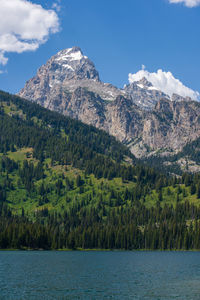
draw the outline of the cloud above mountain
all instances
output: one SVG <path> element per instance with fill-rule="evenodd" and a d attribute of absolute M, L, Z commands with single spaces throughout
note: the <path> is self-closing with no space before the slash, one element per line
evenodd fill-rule
<path fill-rule="evenodd" d="M 59 19 L 57 13 L 53 9 L 49 10 L 45 9 L 40 5 L 38 5 L 26 0 L 0 0 L 0 64 L 5 65 L 8 60 L 5 56 L 6 53 L 12 52 L 21 53 L 27 51 L 33 51 L 39 48 L 39 46 L 47 41 L 51 33 L 55 33 L 59 31 Z"/>
<path fill-rule="evenodd" d="M 200 5 L 200 0 L 169 0 L 170 3 L 175 3 L 175 4 L 177 3 L 181 3 L 188 7 L 195 7 Z"/>
<path fill-rule="evenodd" d="M 149 82 L 151 82 L 154 87 L 160 90 L 171 97 L 173 93 L 177 94 L 183 97 L 190 97 L 194 100 L 199 100 L 200 96 L 198 92 L 191 89 L 185 86 L 180 80 L 175 78 L 171 72 L 165 72 L 160 69 L 156 72 L 151 73 L 144 69 L 144 65 L 142 69 L 143 70 L 141 70 L 134 74 L 129 73 L 129 82 L 131 83 L 139 81 L 143 78 L 145 77 Z"/>
<path fill-rule="evenodd" d="M 52 9 L 57 10 L 55 11 L 60 12 L 61 8 L 61 0 L 57 0 L 53 3 L 52 8 Z"/>

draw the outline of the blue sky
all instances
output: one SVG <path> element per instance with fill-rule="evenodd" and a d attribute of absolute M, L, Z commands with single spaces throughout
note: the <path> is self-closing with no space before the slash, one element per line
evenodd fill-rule
<path fill-rule="evenodd" d="M 34 27 L 38 32 L 39 38 L 33 35 L 23 34 L 23 25 L 19 28 L 23 41 L 34 41 L 31 46 L 23 45 L 17 48 L 17 54 L 15 50 L 15 45 L 9 46 L 1 41 L 1 37 L 4 33 L 1 25 L 2 19 L 0 15 L 0 48 L 3 52 L 4 64 L 0 64 L 0 89 L 16 94 L 24 85 L 26 81 L 34 75 L 39 67 L 60 50 L 74 46 L 79 46 L 85 54 L 94 62 L 102 80 L 120 87 L 128 83 L 128 74 L 138 72 L 144 64 L 149 72 L 155 72 L 159 69 L 172 72 L 175 77 L 179 79 L 187 86 L 199 92 L 200 90 L 200 0 L 171 0 L 171 1 L 184 3 L 169 3 L 170 0 L 127 0 L 123 1 L 115 0 L 103 0 L 99 1 L 89 0 L 76 0 L 46 1 L 32 0 L 32 4 L 41 4 L 44 10 L 51 9 L 53 4 L 57 3 L 60 7 L 52 16 L 51 24 L 46 25 L 48 33 L 41 36 L 40 28 Z M 5 1 L 15 1 L 17 6 L 20 1 L 27 2 L 26 0 L 0 0 L 0 5 Z M 13 22 L 5 17 L 4 24 Z M 34 48 L 34 45 L 38 50 L 31 51 L 27 48 Z M 23 15 L 20 20 L 23 24 Z M 18 38 L 19 31 L 15 34 Z M 0 58 L 3 56 L 0 50 Z"/>

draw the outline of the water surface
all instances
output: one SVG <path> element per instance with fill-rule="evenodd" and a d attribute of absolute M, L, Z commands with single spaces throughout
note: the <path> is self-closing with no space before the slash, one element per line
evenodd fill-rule
<path fill-rule="evenodd" d="M 0 299 L 90 299 L 183 299 L 200 299 L 200 252 L 127 252 L 123 251 L 103 252 L 98 251 L 80 252 L 32 251 L 28 252 L 20 251 L 6 251 L 0 253 Z"/>

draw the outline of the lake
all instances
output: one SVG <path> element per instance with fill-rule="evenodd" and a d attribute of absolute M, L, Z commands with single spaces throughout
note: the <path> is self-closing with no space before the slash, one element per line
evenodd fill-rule
<path fill-rule="evenodd" d="M 0 251 L 0 299 L 63 299 L 173 299 L 200 299 L 200 252 L 146 252 L 112 251 L 108 252 L 94 251 L 83 252 L 73 251 L 65 252 L 49 251 Z"/>

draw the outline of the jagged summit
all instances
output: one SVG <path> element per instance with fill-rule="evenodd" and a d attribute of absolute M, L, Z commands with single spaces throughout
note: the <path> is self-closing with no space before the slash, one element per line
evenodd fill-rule
<path fill-rule="evenodd" d="M 154 89 L 157 90 L 159 90 L 157 88 L 153 87 L 152 83 L 147 80 L 146 77 L 143 77 L 139 82 L 138 80 L 137 85 L 141 88 L 146 88 L 150 90 Z"/>
<path fill-rule="evenodd" d="M 164 98 L 170 99 L 169 98 L 169 96 L 164 93 L 153 86 L 151 82 L 149 82 L 144 76 L 141 80 L 132 82 L 131 84 L 125 85 L 124 90 L 127 95 L 132 98 L 133 103 L 147 110 L 153 109 L 158 101 Z"/>
<path fill-rule="evenodd" d="M 154 85 L 145 78 L 147 77 L 143 77 L 141 80 L 137 81 L 134 82 L 124 86 L 124 88 L 131 86 L 135 86 L 134 87 L 136 86 L 140 88 L 141 89 L 157 90 L 158 90 L 157 88 L 153 86 Z"/>
<path fill-rule="evenodd" d="M 59 52 L 54 56 L 47 62 L 47 66 L 49 61 L 50 65 L 51 63 L 51 66 L 55 67 L 55 71 L 60 71 L 64 80 L 70 80 L 75 79 L 73 80 L 91 79 L 95 81 L 100 81 L 98 72 L 97 71 L 92 61 L 86 56 L 84 56 L 82 50 L 78 47 L 73 47 L 71 48 L 65 49 Z"/>
<path fill-rule="evenodd" d="M 88 59 L 88 57 L 83 55 L 83 53 L 80 47 L 75 47 L 77 46 L 70 48 L 69 48 L 62 50 L 55 55 L 56 59 L 56 60 L 61 61 L 70 60 L 74 60 L 74 61 L 78 60 L 80 61 L 82 59 Z"/>

